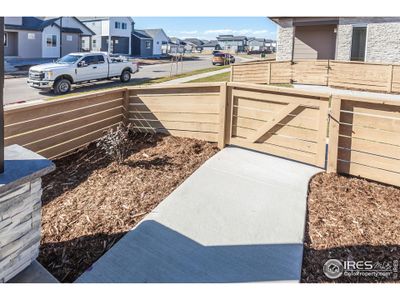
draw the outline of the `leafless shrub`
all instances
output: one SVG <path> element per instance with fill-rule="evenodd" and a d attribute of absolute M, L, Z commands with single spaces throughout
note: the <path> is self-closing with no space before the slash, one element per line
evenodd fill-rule
<path fill-rule="evenodd" d="M 130 131 L 131 133 L 132 128 L 131 124 L 125 125 L 121 123 L 115 130 L 111 128 L 106 132 L 105 136 L 98 140 L 97 145 L 102 150 L 115 161 L 120 164 L 124 161 L 128 154 L 130 148 L 131 142 L 129 137 Z"/>

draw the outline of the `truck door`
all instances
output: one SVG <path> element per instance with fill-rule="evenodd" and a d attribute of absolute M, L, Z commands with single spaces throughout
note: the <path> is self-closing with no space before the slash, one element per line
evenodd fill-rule
<path fill-rule="evenodd" d="M 77 71 L 77 81 L 84 81 L 105 78 L 108 76 L 108 66 L 105 61 L 103 55 L 88 55 L 81 60 L 78 64 Z"/>

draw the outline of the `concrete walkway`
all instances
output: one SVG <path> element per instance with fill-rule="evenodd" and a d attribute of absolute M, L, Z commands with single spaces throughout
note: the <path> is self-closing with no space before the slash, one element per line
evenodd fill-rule
<path fill-rule="evenodd" d="M 311 177 L 322 170 L 314 167 L 264 154 L 234 147 L 228 147 L 221 151 L 205 163 L 148 215 L 142 222 L 126 235 L 77 280 L 77 282 L 249 282 L 274 281 L 300 281 L 308 183 Z"/>
<path fill-rule="evenodd" d="M 345 95 L 361 97 L 378 99 L 391 100 L 396 100 L 400 101 L 400 95 L 396 94 L 381 93 L 375 92 L 358 91 L 354 90 L 348 90 L 329 87 L 325 86 L 311 85 L 297 84 L 293 84 L 293 87 L 297 89 L 314 92 L 334 94 L 339 95 Z"/>
<path fill-rule="evenodd" d="M 225 73 L 230 72 L 230 68 L 225 68 L 227 69 L 223 69 L 215 71 L 199 74 L 181 78 L 176 79 L 153 85 L 156 86 L 164 86 L 168 85 L 177 84 L 183 83 L 202 78 L 204 78 L 215 75 Z"/>

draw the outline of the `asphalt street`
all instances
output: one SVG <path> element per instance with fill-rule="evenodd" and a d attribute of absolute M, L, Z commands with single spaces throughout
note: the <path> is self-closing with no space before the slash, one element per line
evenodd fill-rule
<path fill-rule="evenodd" d="M 132 82 L 147 79 L 169 76 L 171 74 L 184 73 L 196 70 L 212 67 L 211 60 L 211 56 L 201 56 L 196 59 L 180 62 L 177 69 L 176 63 L 167 63 L 141 66 L 139 72 L 132 75 Z M 8 104 L 24 102 L 49 98 L 54 96 L 53 91 L 43 91 L 29 87 L 27 84 L 27 77 L 21 77 L 17 78 L 10 78 L 5 80 L 4 99 L 4 105 Z M 113 80 L 108 80 L 95 82 L 74 86 L 72 93 L 107 88 L 121 85 L 118 79 Z M 239 57 L 237 61 L 241 61 Z"/>

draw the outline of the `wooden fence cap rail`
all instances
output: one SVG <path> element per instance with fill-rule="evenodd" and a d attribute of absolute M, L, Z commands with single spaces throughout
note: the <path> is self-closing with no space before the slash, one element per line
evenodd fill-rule
<path fill-rule="evenodd" d="M 5 106 L 4 109 L 5 114 L 12 112 L 16 110 L 21 111 L 27 110 L 35 108 L 42 108 L 59 104 L 60 102 L 65 103 L 74 101 L 78 101 L 95 97 L 98 97 L 111 94 L 118 92 L 123 92 L 127 91 L 127 88 L 114 88 L 101 91 L 85 93 L 84 95 L 74 95 L 72 94 L 63 98 L 53 100 L 51 99 L 45 100 L 31 101 L 26 103 L 18 104 L 13 104 Z"/>
<path fill-rule="evenodd" d="M 347 100 L 359 102 L 375 104 L 383 104 L 387 105 L 400 106 L 400 99 L 398 99 L 392 98 L 394 99 L 386 98 L 379 98 L 379 95 L 375 96 L 355 96 L 349 95 L 335 94 L 333 91 L 332 96 L 332 98 L 338 98 L 342 100 Z"/>
<path fill-rule="evenodd" d="M 254 64 L 260 64 L 274 62 L 279 62 L 281 61 L 277 61 L 274 59 L 263 59 L 261 60 L 248 61 L 242 62 L 238 62 L 231 65 L 232 66 L 251 65 Z"/>
<path fill-rule="evenodd" d="M 308 96 L 317 98 L 321 98 L 321 100 L 329 101 L 329 99 L 331 95 L 330 93 L 325 93 L 311 92 L 298 89 L 282 87 L 266 85 L 264 85 L 253 83 L 232 82 L 228 82 L 227 86 L 231 87 L 246 88 L 251 89 L 255 89 L 264 91 L 279 92 L 293 95 Z"/>
<path fill-rule="evenodd" d="M 202 83 L 187 83 L 173 84 L 169 85 L 169 84 L 162 85 L 158 85 L 134 86 L 128 87 L 128 90 L 135 90 L 164 89 L 188 88 L 192 88 L 211 87 L 216 87 L 220 86 L 225 83 L 223 82 L 211 82 L 209 83 L 206 82 Z"/>

